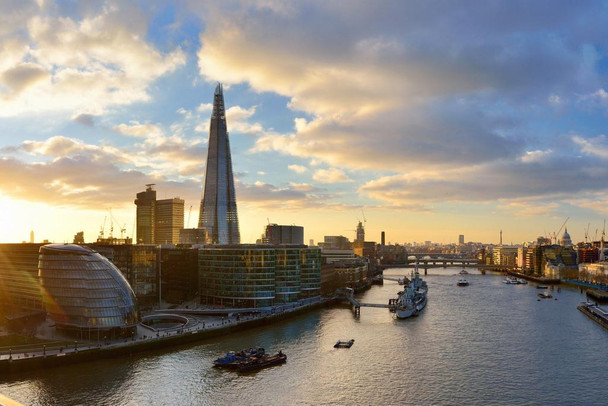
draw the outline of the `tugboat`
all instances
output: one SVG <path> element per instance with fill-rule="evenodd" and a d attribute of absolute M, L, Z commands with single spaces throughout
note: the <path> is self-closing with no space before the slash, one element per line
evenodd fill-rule
<path fill-rule="evenodd" d="M 261 357 L 265 355 L 265 352 L 264 348 L 252 349 L 254 348 L 249 348 L 238 352 L 232 351 L 228 352 L 224 357 L 220 357 L 216 359 L 213 363 L 215 367 L 221 368 L 232 369 L 237 369 L 241 363 L 253 358 Z"/>
<path fill-rule="evenodd" d="M 413 272 L 412 279 L 409 284 L 404 290 L 403 292 L 400 292 L 396 301 L 397 305 L 395 311 L 396 318 L 403 319 L 408 318 L 413 316 L 417 316 L 420 311 L 426 306 L 428 288 L 426 282 L 419 278 L 418 263 L 416 263 L 415 272 Z"/>
<path fill-rule="evenodd" d="M 240 362 L 237 368 L 238 372 L 247 372 L 257 370 L 268 367 L 284 363 L 286 362 L 287 357 L 281 350 L 277 354 L 273 355 L 269 355 L 265 354 L 259 357 L 253 357 L 245 361 Z"/>

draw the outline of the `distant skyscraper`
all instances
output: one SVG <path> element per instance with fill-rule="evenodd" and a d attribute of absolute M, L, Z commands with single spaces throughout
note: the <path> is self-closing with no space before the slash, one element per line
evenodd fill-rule
<path fill-rule="evenodd" d="M 156 202 L 155 225 L 155 244 L 178 244 L 180 239 L 180 229 L 183 229 L 184 225 L 184 200 L 177 198 L 170 199 L 158 200 Z"/>
<path fill-rule="evenodd" d="M 458 243 L 461 245 L 464 245 L 465 241 L 464 240 L 464 235 L 459 235 L 459 239 Z"/>
<path fill-rule="evenodd" d="M 303 226 L 287 225 L 268 224 L 265 229 L 264 242 L 272 245 L 291 244 L 303 245 Z"/>
<path fill-rule="evenodd" d="M 361 221 L 359 221 L 357 226 L 356 233 L 356 237 L 355 242 L 364 242 L 365 240 L 365 233 L 363 225 Z"/>
<path fill-rule="evenodd" d="M 138 193 L 135 202 L 137 208 L 136 213 L 137 243 L 150 244 L 155 243 L 155 216 L 156 196 L 156 192 L 154 189 L 154 184 L 147 184 L 145 192 Z"/>
<path fill-rule="evenodd" d="M 208 243 L 217 244 L 240 244 L 240 237 L 230 149 L 226 120 L 222 85 L 218 84 L 214 93 L 213 111 L 211 118 L 205 181 L 203 197 L 201 202 L 198 228 L 206 228 Z"/>
<path fill-rule="evenodd" d="M 35 231 L 31 230 L 30 235 L 30 243 L 34 243 L 34 232 Z"/>
<path fill-rule="evenodd" d="M 381 245 L 384 246 L 385 244 L 385 233 L 383 230 L 381 233 Z"/>

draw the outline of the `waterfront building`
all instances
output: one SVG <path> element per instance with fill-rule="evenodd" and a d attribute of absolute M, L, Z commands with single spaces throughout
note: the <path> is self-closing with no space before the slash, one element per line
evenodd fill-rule
<path fill-rule="evenodd" d="M 199 266 L 199 290 L 202 304 L 232 307 L 265 307 L 280 303 L 291 303 L 299 299 L 319 296 L 321 279 L 320 249 L 300 245 L 292 245 L 276 246 L 252 245 L 217 245 L 204 247 L 198 250 Z"/>
<path fill-rule="evenodd" d="M 338 288 L 344 287 L 357 288 L 365 285 L 369 266 L 368 262 L 363 258 L 355 258 L 353 259 L 340 261 L 325 265 L 323 270 L 324 276 L 324 282 L 322 289 L 326 294 L 330 294 Z"/>
<path fill-rule="evenodd" d="M 321 287 L 321 250 L 317 248 L 301 246 L 299 250 L 301 268 L 300 273 L 300 293 L 299 298 L 305 299 L 319 296 Z"/>
<path fill-rule="evenodd" d="M 492 255 L 493 260 L 493 264 L 498 265 L 503 265 L 512 267 L 516 267 L 516 260 L 518 252 L 518 247 L 514 246 L 509 246 L 500 244 L 500 245 L 494 247 Z"/>
<path fill-rule="evenodd" d="M 155 206 L 155 244 L 179 244 L 180 240 L 180 231 L 184 226 L 184 200 L 177 197 L 170 199 L 157 200 Z"/>
<path fill-rule="evenodd" d="M 265 227 L 265 233 L 262 239 L 262 243 L 274 245 L 291 244 L 303 245 L 304 237 L 303 239 L 304 230 L 303 226 L 269 224 Z"/>
<path fill-rule="evenodd" d="M 158 263 L 159 248 L 154 245 L 148 244 L 126 245 L 107 245 L 95 244 L 89 246 L 110 260 L 121 272 L 131 286 L 137 297 L 140 307 L 145 308 L 150 308 L 158 304 L 158 281 L 159 277 L 158 273 L 159 261 Z"/>
<path fill-rule="evenodd" d="M 135 294 L 119 270 L 106 258 L 88 247 L 71 244 L 51 244 L 40 247 L 39 266 L 39 274 L 44 306 L 49 315 L 59 329 L 71 332 L 83 338 L 88 334 L 90 340 L 102 331 L 103 337 L 131 337 L 135 332 L 139 317 Z"/>
<path fill-rule="evenodd" d="M 38 277 L 38 261 L 39 249 L 44 244 L 32 244 L 22 243 L 20 244 L 0 244 L 0 324 L 5 324 L 16 327 L 31 319 L 44 319 L 45 315 Z"/>
<path fill-rule="evenodd" d="M 523 246 L 522 247 L 518 247 L 517 252 L 517 264 L 516 262 L 517 267 L 521 270 L 527 268 L 526 263 L 526 261 L 527 247 Z"/>
<path fill-rule="evenodd" d="M 194 299 L 198 291 L 199 285 L 198 258 L 198 250 L 189 248 L 160 248 L 160 261 L 161 289 L 162 299 L 169 303 L 178 304 L 186 302 Z"/>
<path fill-rule="evenodd" d="M 155 237 L 155 222 L 156 192 L 154 189 L 155 184 L 146 184 L 146 190 L 137 194 L 134 202 L 137 206 L 136 211 L 136 217 L 137 243 L 146 244 L 154 244 L 156 240 Z"/>
<path fill-rule="evenodd" d="M 608 262 L 599 262 L 595 263 L 583 263 L 579 264 L 579 279 L 585 282 L 594 283 L 608 284 Z"/>
<path fill-rule="evenodd" d="M 204 228 L 207 233 L 207 242 L 211 244 L 231 245 L 240 243 L 240 238 L 236 200 L 232 168 L 230 147 L 226 119 L 222 85 L 218 84 L 214 93 L 213 111 L 211 116 L 205 180 L 203 197 L 201 201 L 198 228 Z"/>

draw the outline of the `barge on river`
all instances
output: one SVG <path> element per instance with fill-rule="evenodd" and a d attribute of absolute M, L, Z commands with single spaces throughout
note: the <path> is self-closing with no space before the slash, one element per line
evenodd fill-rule
<path fill-rule="evenodd" d="M 581 302 L 577 308 L 577 309 L 584 313 L 588 317 L 608 330 L 608 312 L 600 307 L 596 304 L 591 302 Z"/>

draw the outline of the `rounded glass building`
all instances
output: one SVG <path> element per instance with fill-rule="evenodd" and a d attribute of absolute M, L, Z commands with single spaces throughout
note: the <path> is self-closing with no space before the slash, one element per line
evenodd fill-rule
<path fill-rule="evenodd" d="M 40 247 L 39 256 L 39 276 L 44 304 L 47 312 L 59 329 L 72 331 L 84 338 L 89 334 L 89 338 L 99 337 L 99 332 L 103 331 L 104 337 L 130 337 L 135 331 L 139 318 L 136 298 L 132 289 L 119 270 L 109 260 L 90 248 L 71 244 L 51 244 Z"/>

